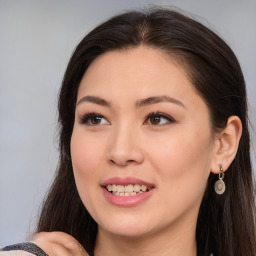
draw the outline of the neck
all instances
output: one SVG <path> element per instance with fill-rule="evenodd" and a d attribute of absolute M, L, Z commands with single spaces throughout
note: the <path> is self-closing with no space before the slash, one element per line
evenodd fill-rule
<path fill-rule="evenodd" d="M 95 248 L 94 256 L 117 256 L 121 255 L 132 256 L 136 255 L 145 256 L 153 256 L 157 255 L 166 256 L 172 255 L 179 256 L 189 255 L 190 256 L 197 256 L 196 240 L 195 236 L 196 224 L 194 221 L 190 221 L 186 222 L 183 218 L 182 228 L 178 225 L 167 227 L 158 232 L 154 232 L 154 234 L 145 234 L 141 236 L 131 237 L 122 236 L 110 233 L 104 230 L 99 227 Z"/>

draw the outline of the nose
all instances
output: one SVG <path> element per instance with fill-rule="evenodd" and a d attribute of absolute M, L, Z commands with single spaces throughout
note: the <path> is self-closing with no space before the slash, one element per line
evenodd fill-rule
<path fill-rule="evenodd" d="M 135 164 L 141 164 L 144 160 L 144 156 L 142 148 L 142 144 L 140 140 L 138 138 L 138 133 L 132 127 L 127 125 L 123 125 L 123 126 L 119 128 L 114 131 L 113 132 L 110 140 L 108 154 L 108 159 L 111 164 L 113 164 L 124 167 L 128 165 Z"/>

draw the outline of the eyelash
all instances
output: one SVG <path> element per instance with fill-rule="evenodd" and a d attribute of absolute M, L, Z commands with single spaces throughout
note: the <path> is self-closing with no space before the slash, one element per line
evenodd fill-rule
<path fill-rule="evenodd" d="M 88 114 L 84 114 L 80 119 L 79 122 L 82 124 L 90 125 L 94 126 L 99 124 L 97 124 L 89 123 L 87 122 L 91 121 L 93 120 L 91 119 L 96 117 L 102 119 L 100 120 L 105 119 L 104 116 L 100 115 L 102 114 L 96 113 L 86 113 Z"/>
<path fill-rule="evenodd" d="M 150 119 L 151 118 L 156 117 L 160 119 L 160 123 L 162 118 L 168 121 L 163 124 L 154 124 L 150 123 L 151 125 L 156 126 L 160 126 L 172 123 L 175 123 L 175 120 L 171 117 L 168 115 L 164 114 L 160 112 L 152 112 L 147 115 L 143 124 L 147 124 Z M 101 114 L 97 113 L 86 113 L 88 114 L 84 114 L 80 119 L 79 122 L 82 124 L 94 126 L 99 125 L 103 125 L 101 124 L 93 124 L 92 122 L 92 118 L 99 118 L 100 120 L 104 119 L 107 121 Z M 90 124 L 89 122 L 90 120 Z"/>
<path fill-rule="evenodd" d="M 146 116 L 146 119 L 144 123 L 146 123 L 151 119 L 149 118 L 156 117 L 162 119 L 162 118 L 166 120 L 167 120 L 167 122 L 163 124 L 156 124 L 156 125 L 151 123 L 151 125 L 155 126 L 159 126 L 166 125 L 171 123 L 175 123 L 175 122 L 174 118 L 170 117 L 170 116 L 160 112 L 153 112 L 151 113 Z"/>

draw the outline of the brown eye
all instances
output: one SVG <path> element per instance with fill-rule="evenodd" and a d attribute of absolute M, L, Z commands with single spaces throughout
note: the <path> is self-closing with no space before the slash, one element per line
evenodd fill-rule
<path fill-rule="evenodd" d="M 161 117 L 157 116 L 151 116 L 149 119 L 151 124 L 156 125 L 160 123 L 161 119 Z"/>
<path fill-rule="evenodd" d="M 102 118 L 102 117 L 95 116 L 90 118 L 90 123 L 94 125 L 99 124 L 101 122 Z"/>
<path fill-rule="evenodd" d="M 111 124 L 101 115 L 96 113 L 89 113 L 87 114 L 86 114 L 80 118 L 80 123 L 82 124 L 94 126 L 101 125 Z"/>
<path fill-rule="evenodd" d="M 168 115 L 157 112 L 155 113 L 150 113 L 146 118 L 146 119 L 145 123 L 155 126 L 168 125 L 166 124 L 174 123 L 175 121 L 172 117 L 168 116 Z"/>

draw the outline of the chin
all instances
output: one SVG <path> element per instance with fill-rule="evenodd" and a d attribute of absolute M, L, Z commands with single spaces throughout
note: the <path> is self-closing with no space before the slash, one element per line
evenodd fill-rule
<path fill-rule="evenodd" d="M 118 218 L 116 220 L 110 219 L 106 222 L 101 225 L 100 223 L 99 228 L 101 228 L 108 232 L 118 236 L 133 238 L 142 236 L 150 232 L 153 228 L 152 226 L 151 228 L 152 223 L 145 222 L 137 219 L 132 221 L 131 219 L 127 220 Z"/>
<path fill-rule="evenodd" d="M 133 227 L 129 226 L 131 227 L 121 228 L 112 228 L 106 231 L 108 232 L 113 234 L 113 235 L 126 238 L 131 239 L 142 237 L 149 233 L 150 233 L 148 229 L 141 228 L 137 228 Z"/>

